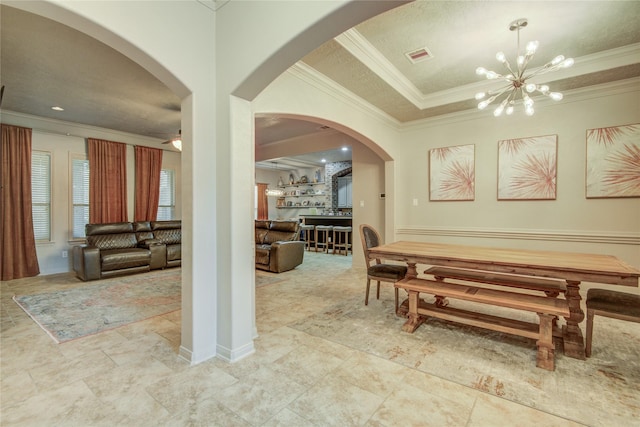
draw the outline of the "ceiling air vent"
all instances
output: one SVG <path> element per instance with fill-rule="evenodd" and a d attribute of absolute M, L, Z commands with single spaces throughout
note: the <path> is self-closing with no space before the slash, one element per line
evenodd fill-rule
<path fill-rule="evenodd" d="M 424 47 L 424 48 L 417 49 L 406 53 L 405 54 L 410 61 L 415 64 L 416 63 L 421 62 L 425 60 L 430 59 L 433 57 L 432 53 L 430 52 L 428 48 Z"/>

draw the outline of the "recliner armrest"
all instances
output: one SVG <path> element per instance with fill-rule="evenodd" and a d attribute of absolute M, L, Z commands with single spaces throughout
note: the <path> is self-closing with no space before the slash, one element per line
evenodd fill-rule
<path fill-rule="evenodd" d="M 97 247 L 85 245 L 78 245 L 73 247 L 73 267 L 78 277 L 84 281 L 100 279 L 101 274 L 100 255 L 100 251 Z"/>
<path fill-rule="evenodd" d="M 281 272 L 290 270 L 303 263 L 305 242 L 301 241 L 279 241 L 271 244 L 270 255 L 270 271 L 275 272 Z"/>
<path fill-rule="evenodd" d="M 139 242 L 138 243 L 138 247 L 149 249 L 152 246 L 161 245 L 165 245 L 160 240 L 156 239 L 147 239 Z"/>

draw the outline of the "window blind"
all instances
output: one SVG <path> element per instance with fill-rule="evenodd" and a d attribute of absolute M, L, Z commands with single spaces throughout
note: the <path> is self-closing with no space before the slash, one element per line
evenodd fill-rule
<path fill-rule="evenodd" d="M 174 219 L 175 205 L 175 171 L 170 169 L 162 169 L 160 175 L 160 181 L 159 204 L 157 216 L 157 220 L 169 220 Z"/>
<path fill-rule="evenodd" d="M 72 159 L 72 216 L 73 220 L 72 231 L 72 238 L 85 238 L 85 226 L 89 221 L 89 161 L 86 159 Z"/>
<path fill-rule="evenodd" d="M 51 241 L 51 156 L 49 152 L 32 151 L 31 178 L 32 204 L 32 210 L 34 234 L 36 241 Z"/>

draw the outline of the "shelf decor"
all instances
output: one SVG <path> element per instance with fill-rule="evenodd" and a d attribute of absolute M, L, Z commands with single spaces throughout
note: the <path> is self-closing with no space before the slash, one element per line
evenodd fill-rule
<path fill-rule="evenodd" d="M 430 201 L 465 201 L 474 200 L 475 196 L 475 145 L 463 145 L 459 146 L 437 148 L 429 150 L 429 193 Z"/>
<path fill-rule="evenodd" d="M 498 200 L 556 200 L 557 159 L 557 135 L 542 136 L 503 140 L 498 141 Z"/>
<path fill-rule="evenodd" d="M 588 129 L 586 133 L 586 198 L 615 198 L 640 197 L 640 124 L 633 124 L 603 128 Z"/>

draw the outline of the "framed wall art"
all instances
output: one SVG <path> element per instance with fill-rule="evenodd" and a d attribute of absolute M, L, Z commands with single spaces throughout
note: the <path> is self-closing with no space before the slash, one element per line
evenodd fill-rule
<path fill-rule="evenodd" d="M 588 129 L 586 135 L 586 198 L 611 198 L 640 197 L 640 124 L 627 125 L 603 128 Z"/>
<path fill-rule="evenodd" d="M 498 200 L 554 200 L 556 196 L 557 162 L 557 135 L 540 136 L 498 141 Z"/>
<path fill-rule="evenodd" d="M 475 145 L 462 145 L 457 146 L 437 148 L 429 150 L 429 193 L 430 201 L 465 201 L 474 200 L 475 196 Z"/>

